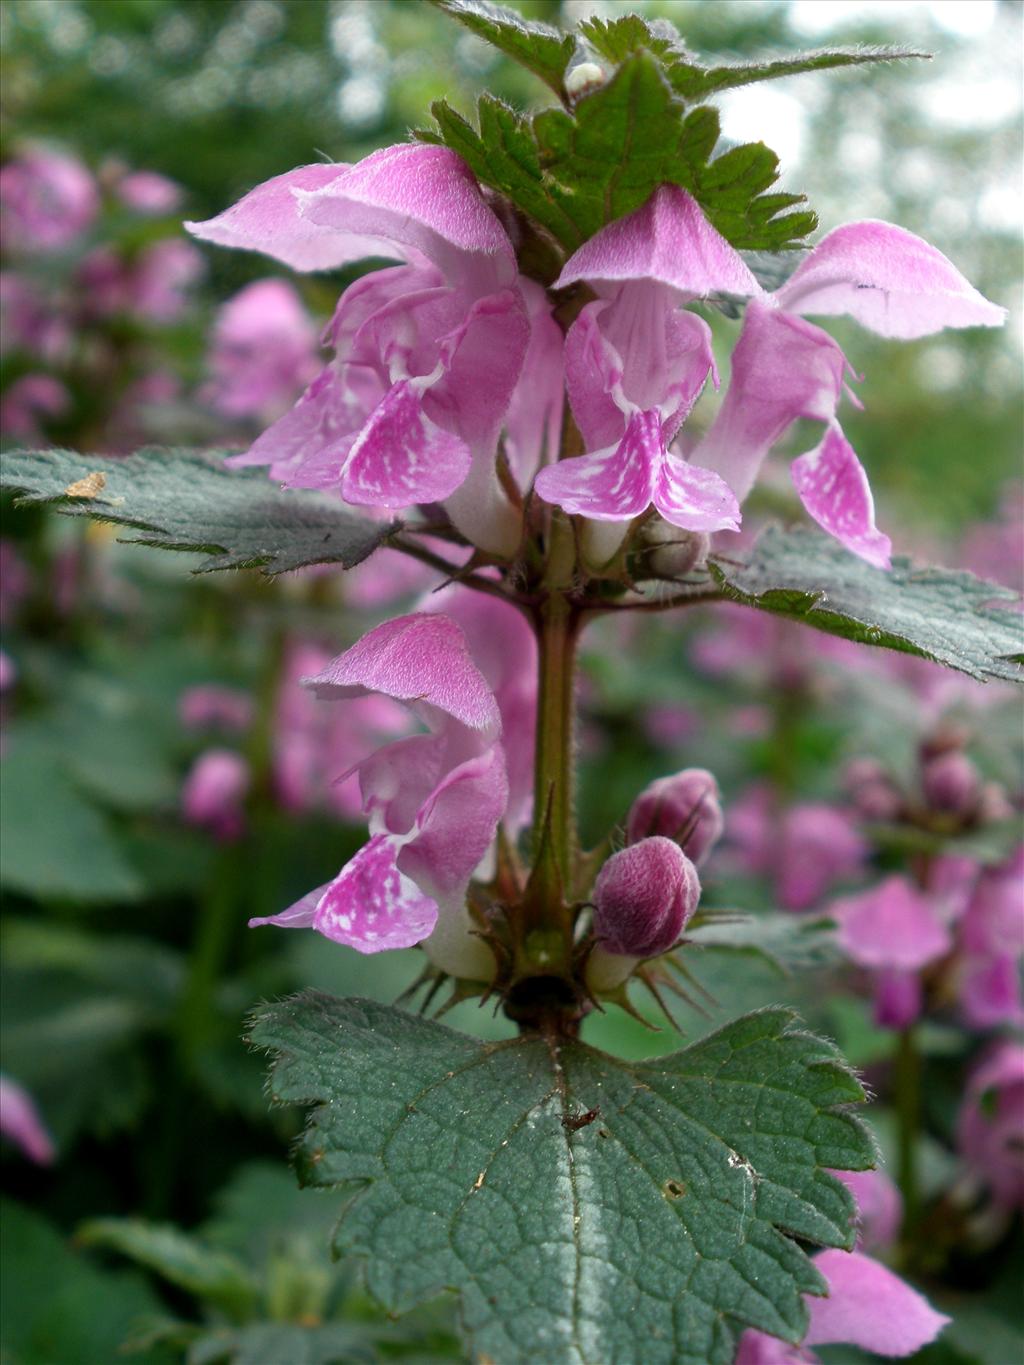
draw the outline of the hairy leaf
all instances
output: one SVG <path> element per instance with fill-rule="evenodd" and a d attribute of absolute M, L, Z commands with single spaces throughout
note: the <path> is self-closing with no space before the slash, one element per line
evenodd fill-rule
<path fill-rule="evenodd" d="M 367 1258 L 367 1286 L 386 1308 L 399 1313 L 449 1287 L 460 1294 L 463 1327 L 475 1354 L 510 1364 L 556 1359 L 569 1365 L 636 1359 L 655 1365 L 732 1365 L 737 1332 L 747 1323 L 795 1343 L 807 1327 L 804 1293 L 822 1293 L 824 1283 L 791 1236 L 826 1245 L 853 1247 L 852 1200 L 825 1168 L 864 1169 L 873 1163 L 873 1147 L 865 1128 L 845 1110 L 864 1094 L 832 1045 L 797 1030 L 791 1011 L 773 1008 L 743 1017 L 678 1054 L 644 1063 L 626 1063 L 578 1043 L 529 1036 L 489 1045 L 385 1005 L 308 993 L 259 1012 L 251 1041 L 277 1054 L 271 1086 L 275 1100 L 316 1106 L 298 1152 L 300 1178 L 309 1185 L 354 1187 L 336 1234 L 336 1250 Z"/>
<path fill-rule="evenodd" d="M 759 539 L 749 559 L 741 565 L 719 558 L 710 563 L 712 574 L 729 597 L 744 604 L 804 622 L 830 634 L 927 658 L 980 679 L 1022 680 L 1020 663 L 1024 661 L 1024 618 L 1012 608 L 1019 598 L 1012 590 L 980 579 L 966 571 L 914 566 L 906 556 L 895 556 L 890 572 L 874 568 L 820 532 L 804 528 L 786 531 L 771 526 Z"/>
<path fill-rule="evenodd" d="M 339 500 L 299 490 L 280 491 L 261 470 L 229 471 L 218 454 L 178 449 L 147 449 L 125 458 L 87 455 L 65 451 L 17 451 L 4 455 L 0 464 L 0 486 L 17 491 L 22 502 L 54 502 L 61 513 L 90 517 L 132 529 L 123 539 L 128 542 L 209 554 L 198 572 L 258 566 L 271 575 L 317 563 L 333 563 L 349 569 L 362 561 L 394 531 L 394 524 L 372 522 L 351 514 Z"/>
<path fill-rule="evenodd" d="M 660 57 L 667 78 L 674 91 L 689 101 L 703 100 L 716 93 L 744 85 L 813 71 L 912 58 L 927 58 L 930 54 L 909 48 L 860 45 L 852 48 L 817 49 L 772 60 L 707 67 L 693 59 L 679 35 L 673 33 L 664 21 L 649 22 L 637 15 L 627 15 L 610 20 L 593 17 L 580 23 L 580 30 L 600 55 L 617 64 L 636 52 L 645 49 Z"/>
<path fill-rule="evenodd" d="M 778 215 L 802 197 L 764 193 L 778 176 L 777 156 L 761 143 L 744 144 L 710 160 L 719 136 L 718 112 L 706 105 L 690 110 L 671 91 L 657 59 L 640 51 L 623 62 L 608 83 L 579 101 L 572 115 L 559 107 L 545 110 L 531 120 L 486 95 L 478 103 L 479 132 L 442 100 L 431 107 L 440 132 L 420 136 L 445 143 L 465 159 L 479 180 L 506 196 L 522 211 L 546 228 L 565 248 L 571 251 L 608 223 L 639 208 L 660 184 L 678 184 L 692 193 L 718 231 L 737 248 L 776 251 L 814 229 L 816 217 L 807 211 Z"/>
<path fill-rule="evenodd" d="M 575 39 L 571 34 L 546 24 L 527 20 L 515 11 L 481 0 L 430 0 L 435 6 L 463 24 L 478 36 L 536 74 L 558 94 L 562 94 L 564 73 L 575 47 Z"/>

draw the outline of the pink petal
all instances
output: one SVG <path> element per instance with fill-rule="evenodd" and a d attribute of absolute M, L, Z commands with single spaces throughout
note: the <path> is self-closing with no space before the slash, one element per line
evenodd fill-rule
<path fill-rule="evenodd" d="M 664 185 L 638 210 L 600 230 L 570 257 L 554 287 L 562 288 L 581 280 L 594 281 L 655 280 L 691 296 L 703 296 L 717 292 L 744 295 L 760 295 L 763 291 L 739 255 L 710 224 L 691 194 L 676 186 Z"/>
<path fill-rule="evenodd" d="M 858 1249 L 868 1251 L 885 1248 L 894 1244 L 899 1233 L 903 1216 L 902 1200 L 897 1186 L 884 1170 L 875 1169 L 858 1172 L 836 1170 L 829 1172 L 847 1186 L 853 1196 L 857 1207 L 857 1223 L 859 1228 Z"/>
<path fill-rule="evenodd" d="M 829 914 L 839 922 L 838 944 L 853 962 L 869 968 L 896 968 L 912 971 L 918 970 L 949 951 L 952 943 L 950 931 L 939 919 L 929 900 L 904 877 L 894 874 L 867 892 L 835 902 L 829 909 Z"/>
<path fill-rule="evenodd" d="M 846 360 L 837 344 L 820 328 L 754 301 L 748 305 L 742 332 L 733 352 L 731 381 L 719 413 L 705 437 L 690 454 L 694 462 L 723 476 L 741 503 L 753 487 L 765 455 L 797 418 L 831 422 L 842 391 Z"/>
<path fill-rule="evenodd" d="M 909 1027 L 919 1018 L 923 1008 L 923 987 L 917 971 L 901 968 L 883 968 L 876 972 L 873 979 L 874 999 L 873 1018 L 878 1027 L 901 1031 Z"/>
<path fill-rule="evenodd" d="M 651 504 L 656 475 L 661 463 L 663 448 L 660 417 L 656 411 L 634 413 L 629 420 L 625 433 L 616 448 L 558 462 L 541 470 L 535 482 L 535 490 L 545 500 L 560 506 L 567 512 L 582 515 L 597 520 L 626 521 L 642 513 Z"/>
<path fill-rule="evenodd" d="M 471 464 L 471 452 L 463 440 L 433 423 L 423 409 L 423 393 L 412 381 L 404 380 L 394 385 L 371 415 L 351 447 L 342 473 L 341 492 L 350 504 L 396 508 L 439 501 L 451 494 L 464 480 Z"/>
<path fill-rule="evenodd" d="M 535 633 L 525 616 L 514 606 L 455 584 L 431 596 L 426 609 L 443 612 L 462 628 L 473 659 L 495 696 L 502 722 L 502 745 L 505 751 L 509 783 L 509 799 L 504 819 L 507 826 L 515 830 L 530 819 L 533 793 L 533 770 L 537 701 L 537 645 Z"/>
<path fill-rule="evenodd" d="M 616 445 L 621 438 L 625 420 L 623 411 L 611 396 L 611 391 L 622 382 L 623 363 L 617 351 L 607 338 L 601 325 L 601 319 L 612 306 L 610 302 L 599 300 L 584 307 L 566 335 L 564 357 L 567 391 L 573 414 L 588 450 L 597 450 Z"/>
<path fill-rule="evenodd" d="M 830 1285 L 828 1298 L 809 1298 L 810 1327 L 804 1342 L 809 1346 L 834 1343 L 851 1344 L 885 1356 L 908 1356 L 935 1339 L 950 1319 L 934 1310 L 925 1298 L 880 1263 L 860 1253 L 826 1250 L 813 1257 L 813 1263 Z"/>
<path fill-rule="evenodd" d="M 794 460 L 790 468 L 793 481 L 804 507 L 819 525 L 852 552 L 877 568 L 888 569 L 891 565 L 891 539 L 876 528 L 874 521 L 874 505 L 866 473 L 838 424 L 832 422 L 819 446 Z"/>
<path fill-rule="evenodd" d="M 228 458 L 225 462 L 229 468 L 269 465 L 271 477 L 289 486 L 325 489 L 338 488 L 344 463 L 366 417 L 359 395 L 348 390 L 334 368 L 327 366 L 312 383 L 293 408 L 269 427 L 245 452 Z"/>
<path fill-rule="evenodd" d="M 288 928 L 308 928 L 313 926 L 317 905 L 332 883 L 326 883 L 307 893 L 285 910 L 274 916 L 251 918 L 248 922 L 248 927 L 258 927 L 266 925 Z"/>
<path fill-rule="evenodd" d="M 738 502 L 728 484 L 716 473 L 689 463 L 677 455 L 666 451 L 656 478 L 652 501 L 665 520 L 684 529 L 695 531 L 739 530 L 741 517 Z"/>
<path fill-rule="evenodd" d="M 741 1336 L 737 1353 L 733 1365 L 820 1365 L 819 1357 L 754 1329 L 747 1329 Z"/>
<path fill-rule="evenodd" d="M 441 901 L 456 895 L 459 901 L 463 900 L 469 880 L 491 845 L 508 798 L 508 786 L 503 749 L 499 743 L 450 772 L 431 794 L 417 817 L 418 834 L 401 849 L 397 866 L 423 890 Z"/>
<path fill-rule="evenodd" d="M 31 1096 L 24 1088 L 8 1077 L 0 1075 L 0 1133 L 16 1144 L 29 1159 L 39 1165 L 51 1165 L 56 1157 L 54 1142 Z"/>
<path fill-rule="evenodd" d="M 306 682 L 321 699 L 356 697 L 373 691 L 406 703 L 436 729 L 448 717 L 490 739 L 500 731 L 500 716 L 493 694 L 469 654 L 462 631 L 455 622 L 443 615 L 419 613 L 395 618 L 368 632 L 356 644 L 332 661 L 321 673 Z"/>
<path fill-rule="evenodd" d="M 316 910 L 312 926 L 325 937 L 367 953 L 412 946 L 428 936 L 437 922 L 437 906 L 434 900 L 422 893 L 409 878 L 399 871 L 396 860 L 401 844 L 390 835 L 374 835 L 326 888 Z"/>
<path fill-rule="evenodd" d="M 521 372 L 509 404 L 507 420 L 507 449 L 512 470 L 522 487 L 527 488 L 539 466 L 557 458 L 564 400 L 563 353 L 565 338 L 551 312 L 551 305 L 545 290 L 533 281 L 523 277 L 518 284 L 527 308 L 530 326 L 530 336 Z"/>
<path fill-rule="evenodd" d="M 262 183 L 225 211 L 209 220 L 183 224 L 194 236 L 223 246 L 260 251 L 299 271 L 334 269 L 345 263 L 379 253 L 376 242 L 356 241 L 300 215 L 295 193 L 315 191 L 332 182 L 348 169 L 344 164 L 317 163 L 301 167 Z"/>
<path fill-rule="evenodd" d="M 843 225 L 826 236 L 774 296 L 786 311 L 819 315 L 848 314 L 870 330 L 887 337 L 910 339 L 930 334 L 947 327 L 998 326 L 1004 323 L 1007 311 L 984 298 L 937 248 L 902 228 L 876 219 Z"/>
<path fill-rule="evenodd" d="M 342 176 L 300 195 L 300 213 L 306 222 L 344 235 L 375 241 L 375 252 L 362 254 L 395 255 L 395 247 L 404 260 L 413 252 L 440 266 L 448 277 L 471 270 L 483 281 L 512 283 L 517 273 L 514 252 L 504 228 L 488 206 L 466 164 L 450 149 L 431 145 L 403 144 L 381 149 L 347 169 Z"/>
<path fill-rule="evenodd" d="M 435 421 L 459 434 L 468 444 L 486 444 L 488 460 L 493 463 L 498 432 L 520 375 L 530 338 L 530 325 L 519 290 L 503 290 L 474 302 L 457 328 L 441 340 L 440 355 L 446 373 L 425 395 L 424 404 Z M 561 377 L 555 356 L 556 375 L 560 384 Z"/>

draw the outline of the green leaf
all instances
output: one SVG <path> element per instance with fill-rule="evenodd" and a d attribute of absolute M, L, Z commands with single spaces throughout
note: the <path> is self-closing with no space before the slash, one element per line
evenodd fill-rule
<path fill-rule="evenodd" d="M 826 918 L 810 918 L 782 912 L 753 915 L 724 915 L 712 911 L 697 915 L 688 927 L 687 942 L 689 946 L 711 950 L 745 954 L 760 959 L 784 977 L 796 968 L 820 967 L 839 957 L 834 945 L 834 922 Z"/>
<path fill-rule="evenodd" d="M 579 24 L 580 31 L 602 57 L 617 64 L 636 52 L 645 49 L 657 55 L 662 61 L 666 76 L 676 93 L 691 101 L 699 101 L 719 92 L 745 85 L 813 71 L 915 58 L 928 58 L 930 54 L 910 48 L 863 45 L 851 48 L 818 49 L 770 60 L 707 67 L 693 59 L 680 36 L 664 21 L 649 22 L 637 15 L 627 15 L 611 20 L 592 17 Z"/>
<path fill-rule="evenodd" d="M 441 140 L 464 158 L 478 179 L 504 195 L 547 230 L 568 250 L 573 250 L 604 226 L 640 207 L 660 184 L 677 184 L 691 192 L 718 231 L 737 248 L 773 251 L 814 229 L 816 218 L 806 211 L 778 216 L 780 210 L 801 201 L 800 196 L 763 194 L 778 175 L 777 157 L 761 143 L 746 144 L 709 160 L 719 137 L 718 113 L 707 105 L 690 110 L 673 94 L 655 57 L 640 51 L 624 61 L 607 84 L 579 101 L 572 115 L 559 107 L 545 110 L 531 120 L 486 95 L 478 103 L 479 132 L 443 101 L 432 106 Z"/>
<path fill-rule="evenodd" d="M 300 490 L 280 491 L 262 470 L 227 470 L 219 454 L 178 449 L 146 449 L 124 459 L 62 451 L 17 451 L 4 455 L 0 464 L 0 486 L 17 491 L 24 503 L 53 502 L 63 514 L 91 517 L 133 529 L 124 541 L 210 555 L 197 572 L 259 566 L 272 575 L 317 563 L 333 563 L 349 569 L 362 561 L 394 531 L 395 524 L 371 522 L 350 514 L 339 500 Z M 68 489 L 92 474 L 103 474 L 105 485 L 93 496 L 69 496 Z"/>
<path fill-rule="evenodd" d="M 980 679 L 1022 680 L 1020 664 L 1024 659 L 1024 620 L 1010 608 L 1019 599 L 1011 589 L 979 579 L 967 571 L 916 567 L 906 556 L 895 556 L 890 572 L 874 568 L 824 534 L 803 527 L 787 532 L 772 526 L 759 538 L 750 558 L 741 565 L 719 558 L 710 562 L 711 572 L 729 599 L 805 623 L 830 634 L 927 658 Z"/>
<path fill-rule="evenodd" d="M 381 1358 L 367 1338 L 366 1329 L 355 1324 L 331 1323 L 308 1327 L 297 1324 L 261 1322 L 234 1329 L 222 1328 L 201 1334 L 189 1351 L 188 1365 L 329 1365 L 372 1365 Z"/>
<path fill-rule="evenodd" d="M 529 1036 L 488 1045 L 388 1006 L 309 993 L 259 1012 L 251 1041 L 277 1054 L 270 1087 L 275 1100 L 315 1106 L 297 1157 L 304 1184 L 355 1186 L 336 1233 L 335 1250 L 365 1257 L 368 1289 L 390 1312 L 404 1311 L 448 1286 L 460 1294 L 463 1326 L 473 1351 L 508 1364 L 556 1359 L 569 1365 L 608 1360 L 641 1360 L 651 1365 L 731 1365 L 737 1333 L 745 1323 L 796 1342 L 807 1327 L 804 1293 L 822 1293 L 824 1283 L 791 1236 L 826 1245 L 853 1247 L 852 1199 L 825 1168 L 865 1169 L 874 1159 L 872 1141 L 847 1108 L 864 1094 L 832 1045 L 795 1029 L 793 1012 L 775 1008 L 742 1017 L 680 1053 L 643 1063 L 627 1063 L 578 1043 Z"/>
<path fill-rule="evenodd" d="M 0 763 L 0 880 L 8 889 L 43 898 L 61 898 L 80 903 L 99 902 L 114 903 L 136 901 L 143 895 L 143 881 L 127 858 L 116 833 L 104 814 L 78 790 L 60 757 L 38 733 L 20 735 L 16 731 L 8 737 L 8 749 Z"/>
<path fill-rule="evenodd" d="M 254 1306 L 259 1289 L 246 1269 L 235 1257 L 224 1251 L 211 1249 L 174 1226 L 153 1224 L 140 1219 L 99 1218 L 88 1221 L 77 1228 L 76 1239 L 80 1244 L 114 1251 L 152 1270 L 171 1283 L 203 1300 L 213 1303 L 232 1315 L 243 1315 Z"/>
<path fill-rule="evenodd" d="M 436 7 L 460 22 L 481 38 L 536 74 L 558 94 L 562 95 L 564 72 L 576 46 L 572 35 L 547 24 L 526 20 L 516 12 L 483 0 L 430 0 Z"/>
<path fill-rule="evenodd" d="M 35 1212 L 6 1200 L 0 1206 L 0 1262 L 4 1311 L 0 1320 L 0 1356 L 6 1365 L 98 1365 L 121 1360 L 120 1348 L 139 1317 L 157 1313 L 160 1303 L 136 1272 L 103 1271 L 72 1250 L 57 1230 Z M 158 1349 L 132 1357 L 140 1365 L 167 1365 L 181 1358 Z"/>

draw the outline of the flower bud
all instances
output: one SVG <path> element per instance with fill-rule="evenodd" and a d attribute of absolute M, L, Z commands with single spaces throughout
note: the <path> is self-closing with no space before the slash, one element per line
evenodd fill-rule
<path fill-rule="evenodd" d="M 710 546 L 710 537 L 707 533 L 683 530 L 655 515 L 641 528 L 640 543 L 646 553 L 644 566 L 638 571 L 638 579 L 650 578 L 673 580 L 704 566 Z"/>
<path fill-rule="evenodd" d="M 657 956 L 669 950 L 679 939 L 699 900 L 701 886 L 694 864 L 671 839 L 656 836 L 644 839 L 612 856 L 601 869 L 593 890 L 595 936 L 607 952 L 642 959 Z"/>
<path fill-rule="evenodd" d="M 691 768 L 653 782 L 636 798 L 627 818 L 627 840 L 631 845 L 653 836 L 662 836 L 676 841 L 690 860 L 699 866 L 723 833 L 724 819 L 719 801 L 719 790 L 714 776 L 705 769 Z"/>
<path fill-rule="evenodd" d="M 932 810 L 953 815 L 965 816 L 972 813 L 978 802 L 981 786 L 978 772 L 972 761 L 959 749 L 950 749 L 927 759 L 923 766 L 922 779 L 922 789 L 926 803 Z"/>
<path fill-rule="evenodd" d="M 606 74 L 602 67 L 595 62 L 583 61 L 572 67 L 565 75 L 564 84 L 566 94 L 574 101 L 602 86 L 606 80 Z"/>
<path fill-rule="evenodd" d="M 229 842 L 239 837 L 244 829 L 243 801 L 250 783 L 250 771 L 246 760 L 234 751 L 223 749 L 209 749 L 198 758 L 187 776 L 182 792 L 182 809 L 185 820 L 192 825 L 207 829 L 219 840 Z"/>

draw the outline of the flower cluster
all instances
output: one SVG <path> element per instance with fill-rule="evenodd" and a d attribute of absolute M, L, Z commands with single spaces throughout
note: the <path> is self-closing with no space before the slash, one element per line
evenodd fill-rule
<path fill-rule="evenodd" d="M 194 287 L 205 272 L 201 252 L 175 234 L 173 215 L 183 197 L 179 185 L 152 171 L 132 171 L 114 161 L 103 164 L 95 175 L 78 159 L 58 149 L 30 145 L 0 167 L 0 206 L 6 262 L 0 274 L 0 341 L 10 377 L 0 398 L 0 423 L 7 438 L 36 442 L 83 429 L 90 444 L 108 450 L 128 449 L 159 432 L 150 413 L 180 397 L 182 384 L 163 334 L 180 323 L 191 306 Z"/>
<path fill-rule="evenodd" d="M 663 185 L 639 210 L 601 230 L 566 261 L 552 288 L 561 319 L 576 313 L 564 338 L 548 294 L 518 272 L 514 243 L 461 160 L 446 147 L 397 145 L 350 166 L 308 165 L 261 185 L 215 219 L 188 225 L 204 240 L 261 251 L 299 270 L 326 270 L 375 254 L 403 261 L 359 279 L 343 293 L 327 335 L 336 357 L 311 384 L 296 407 L 271 426 L 236 463 L 265 465 L 284 485 L 334 490 L 349 503 L 394 509 L 443 502 L 453 523 L 476 545 L 498 556 L 514 557 L 521 539 L 523 498 L 529 491 L 583 519 L 590 563 L 608 563 L 635 519 L 653 510 L 671 525 L 697 534 L 736 528 L 765 456 L 799 418 L 824 426 L 822 441 L 791 466 L 796 491 L 810 515 L 848 548 L 877 566 L 889 564 L 889 539 L 876 528 L 867 478 L 836 416 L 853 371 L 835 340 L 805 317 L 846 314 L 881 336 L 910 340 L 949 327 L 1000 324 L 1004 310 L 984 299 L 934 247 L 896 226 L 879 222 L 851 223 L 828 234 L 781 287 L 769 294 L 684 189 Z M 732 378 L 718 414 L 702 439 L 692 438 L 684 424 L 709 378 L 718 386 L 708 324 L 687 305 L 724 296 L 746 300 L 746 319 L 732 356 Z M 563 383 L 583 452 L 556 449 Z"/>

